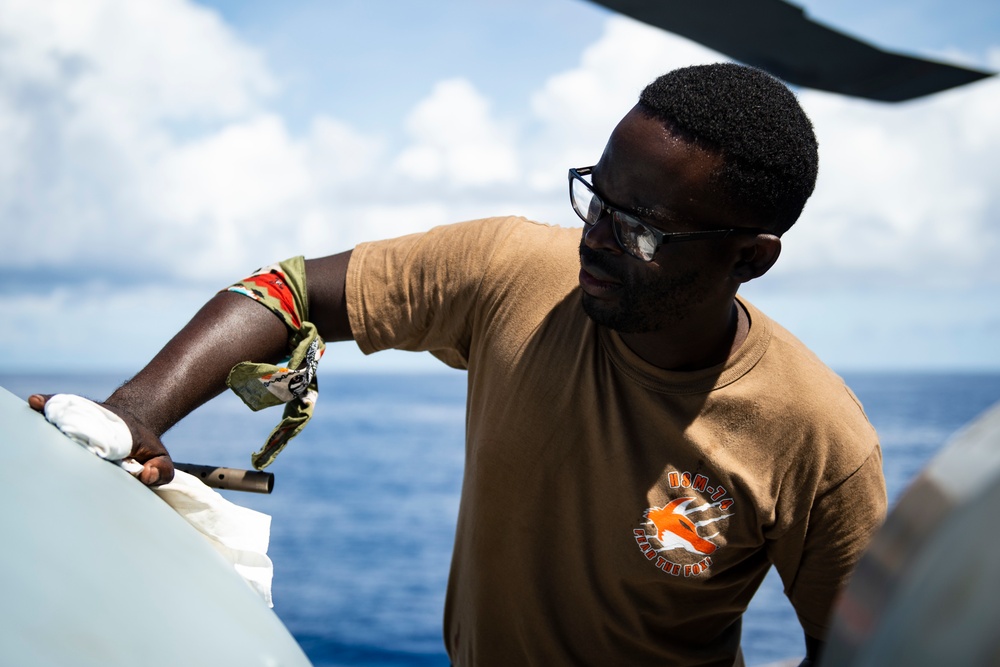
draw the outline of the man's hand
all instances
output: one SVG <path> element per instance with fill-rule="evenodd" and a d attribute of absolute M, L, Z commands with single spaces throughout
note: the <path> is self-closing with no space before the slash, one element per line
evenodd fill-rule
<path fill-rule="evenodd" d="M 126 411 L 103 402 L 102 406 L 120 417 L 128 427 L 131 434 L 133 443 L 130 456 L 143 465 L 143 469 L 137 478 L 148 486 L 156 486 L 170 482 L 174 475 L 174 466 L 169 454 L 158 436 L 149 428 Z M 35 394 L 28 397 L 28 403 L 31 408 L 42 413 L 45 405 L 52 395 Z"/>

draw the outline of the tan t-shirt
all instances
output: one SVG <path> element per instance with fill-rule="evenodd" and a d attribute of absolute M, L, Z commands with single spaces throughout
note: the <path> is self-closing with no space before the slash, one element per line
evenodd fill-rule
<path fill-rule="evenodd" d="M 877 438 L 855 397 L 838 378 L 796 339 L 744 300 L 751 322 L 749 338 L 726 364 L 698 372 L 665 372 L 634 356 L 615 333 L 593 323 L 582 311 L 578 283 L 580 230 L 549 227 L 518 218 L 501 218 L 460 224 L 356 248 L 348 270 L 347 300 L 354 338 L 365 353 L 388 348 L 428 351 L 469 373 L 466 466 L 445 614 L 445 643 L 455 666 L 576 665 L 733 665 L 738 654 L 741 615 L 772 562 L 777 568 L 806 633 L 823 638 L 831 603 L 884 514 L 886 500 Z"/>

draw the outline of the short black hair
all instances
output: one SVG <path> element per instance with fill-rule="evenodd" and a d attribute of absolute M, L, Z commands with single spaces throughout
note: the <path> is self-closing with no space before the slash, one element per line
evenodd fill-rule
<path fill-rule="evenodd" d="M 759 69 L 733 63 L 718 63 L 681 68 L 660 76 L 643 90 L 639 99 L 639 110 L 665 123 L 668 129 L 682 138 L 722 156 L 724 165 L 712 178 L 720 187 L 720 194 L 734 210 L 754 218 L 754 224 L 781 234 L 796 221 L 814 188 L 818 170 L 818 146 L 812 125 L 795 96 L 782 82 Z"/>

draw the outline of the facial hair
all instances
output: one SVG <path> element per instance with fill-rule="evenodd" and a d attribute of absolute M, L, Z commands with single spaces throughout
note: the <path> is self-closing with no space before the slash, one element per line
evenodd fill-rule
<path fill-rule="evenodd" d="M 625 254 L 613 255 L 605 251 L 594 250 L 581 242 L 579 250 L 582 264 L 597 268 L 619 283 L 618 298 L 614 300 L 599 299 L 583 292 L 582 303 L 585 313 L 596 323 L 621 333 L 646 333 L 665 329 L 685 319 L 699 300 L 695 288 L 701 276 L 700 272 L 695 269 L 671 275 L 664 271 L 655 272 L 652 267 L 641 267 L 637 270 L 630 271 L 627 263 L 642 262 Z"/>

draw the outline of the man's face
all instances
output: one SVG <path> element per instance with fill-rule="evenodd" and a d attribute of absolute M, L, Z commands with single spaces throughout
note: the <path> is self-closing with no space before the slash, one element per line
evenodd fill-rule
<path fill-rule="evenodd" d="M 585 231 L 580 245 L 581 265 L 580 281 L 585 312 L 596 322 L 623 333 L 644 333 L 665 329 L 692 316 L 706 303 L 724 297 L 733 284 L 728 280 L 727 243 L 711 240 L 662 245 L 651 262 L 645 262 L 624 252 L 615 240 L 610 217 L 605 214 L 593 227 Z M 622 209 L 665 232 L 695 231 L 739 226 L 739 220 L 720 203 L 709 184 L 710 174 L 722 164 L 719 156 L 699 148 L 669 133 L 662 123 L 634 109 L 617 126 L 593 172 L 594 190 L 607 204 Z"/>

